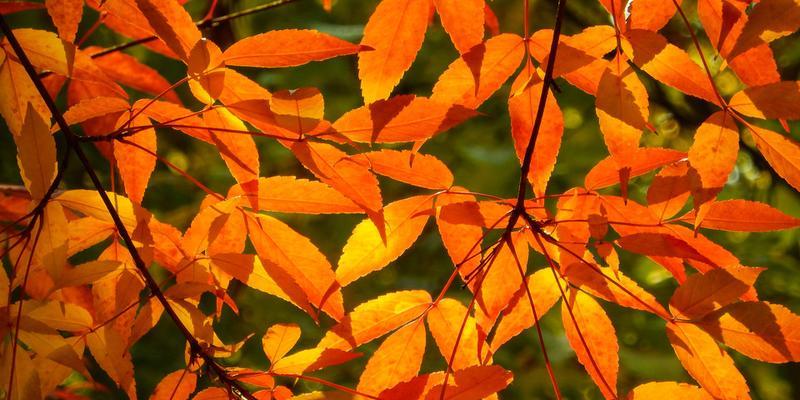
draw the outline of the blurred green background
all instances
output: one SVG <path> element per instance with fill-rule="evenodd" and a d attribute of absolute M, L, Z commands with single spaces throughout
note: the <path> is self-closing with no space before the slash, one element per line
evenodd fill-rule
<path fill-rule="evenodd" d="M 440 158 L 453 170 L 457 184 L 478 192 L 510 197 L 515 195 L 518 178 L 518 162 L 511 143 L 506 101 L 508 84 L 479 109 L 483 114 L 429 141 L 422 150 Z M 269 30 L 285 28 L 314 28 L 357 43 L 377 0 L 339 0 L 327 14 L 317 0 L 301 0 L 285 6 L 225 23 L 204 32 L 224 49 L 237 39 Z M 620 394 L 643 382 L 671 380 L 693 382 L 681 367 L 665 337 L 664 323 L 655 316 L 602 302 L 615 324 L 620 344 Z M 760 234 L 708 232 L 709 236 L 738 256 L 744 265 L 768 267 L 756 285 L 763 300 L 787 305 L 795 313 L 800 312 L 800 281 L 797 277 L 800 254 L 800 232 L 795 230 Z M 216 327 L 221 339 L 232 342 L 254 333 L 255 337 L 226 364 L 265 369 L 269 365 L 260 347 L 260 337 L 272 323 L 297 322 L 304 328 L 299 348 L 312 347 L 332 322 L 324 319 L 319 327 L 307 316 L 285 302 L 234 283 L 232 292 L 242 312 L 237 316 L 227 311 Z M 390 266 L 344 289 L 347 309 L 386 292 L 407 289 L 423 289 L 436 294 L 453 268 L 431 221 L 415 246 Z M 563 111 L 566 128 L 563 145 L 548 193 L 557 193 L 582 184 L 586 172 L 607 153 L 598 129 L 593 98 L 559 79 L 557 100 Z M 325 118 L 333 120 L 349 109 L 362 105 L 355 57 L 344 57 L 289 69 L 239 69 L 271 91 L 311 86 L 319 88 L 326 98 Z M 658 132 L 645 132 L 642 145 L 688 150 L 696 127 L 715 110 L 713 106 L 660 85 L 640 72 L 650 94 L 651 122 Z M 766 202 L 790 214 L 800 217 L 800 195 L 769 170 L 745 133 L 746 144 L 721 198 L 741 198 Z M 169 320 L 165 319 L 132 348 L 139 395 L 145 399 L 165 374 L 183 367 L 183 340 Z M 549 399 L 553 396 L 533 329 L 509 342 L 495 357 L 495 362 L 515 372 L 514 383 L 500 396 L 505 399 Z M 158 152 L 217 192 L 224 193 L 234 182 L 214 148 L 171 130 L 159 131 Z M 178 175 L 159 164 L 143 202 L 158 218 L 183 230 L 197 211 L 203 193 Z M 602 397 L 574 356 L 562 332 L 559 310 L 551 310 L 543 320 L 544 338 L 565 399 L 594 399 Z M 433 21 L 418 57 L 395 91 L 429 96 L 433 83 L 457 54 L 437 19 Z M 800 398 L 800 364 L 770 365 L 730 352 L 751 386 L 753 398 L 767 400 Z M 360 216 L 278 216 L 311 239 L 335 265 L 347 238 Z M 645 258 L 625 254 L 621 268 L 665 303 L 677 285 L 668 273 Z M 282 175 L 311 176 L 280 144 L 258 137 L 263 176 Z M 575 34 L 587 26 L 610 23 L 609 17 L 596 0 L 571 0 L 563 33 Z M 796 33 L 772 44 L 783 80 L 797 80 L 800 69 L 800 42 Z M 363 346 L 364 357 L 317 374 L 324 378 L 353 388 L 369 356 L 379 342 Z M 501 31 L 522 33 L 522 0 L 497 0 L 488 2 L 499 18 Z M 12 138 L 3 123 L 0 138 L 0 183 L 20 183 Z M 139 47 L 126 51 L 159 70 L 171 82 L 184 77 L 185 65 Z M 731 95 L 743 87 L 731 72 L 718 72 L 721 64 L 701 31 L 700 37 L 723 95 Z M 553 21 L 555 1 L 530 1 L 532 30 L 551 27 Z M 8 18 L 13 26 L 54 30 L 45 11 L 27 11 Z M 696 58 L 696 53 L 682 21 L 677 17 L 661 32 Z M 420 192 L 415 188 L 381 179 L 381 186 L 386 203 Z M 220 0 L 216 16 L 264 4 L 265 0 Z M 430 337 L 422 373 L 444 369 L 445 363 Z M 88 178 L 75 163 L 71 163 L 64 188 L 89 188 Z M 109 47 L 127 40 L 102 27 L 87 43 Z M 643 201 L 652 174 L 632 181 L 631 197 Z M 205 14 L 210 1 L 190 0 L 186 6 L 197 20 Z M 696 0 L 684 0 L 683 5 L 697 33 L 702 30 L 695 13 Z M 324 389 L 316 383 L 284 381 L 298 393 Z M 97 13 L 86 8 L 79 34 L 97 20 Z M 178 91 L 188 108 L 200 107 L 184 85 Z M 107 175 L 107 163 L 92 149 L 94 164 Z M 469 293 L 456 286 L 449 294 L 467 301 Z M 94 365 L 99 380 L 113 389 L 113 383 Z M 793 123 L 791 135 L 798 140 L 800 126 Z M 543 267 L 535 258 L 528 267 L 530 271 Z M 109 392 L 92 396 L 107 399 Z M 112 389 L 114 399 L 123 396 Z"/>

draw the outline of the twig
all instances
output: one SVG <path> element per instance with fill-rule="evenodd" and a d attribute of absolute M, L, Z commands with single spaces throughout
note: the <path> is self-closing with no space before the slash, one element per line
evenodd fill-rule
<path fill-rule="evenodd" d="M 226 386 L 239 395 L 249 400 L 255 400 L 254 396 L 234 379 L 230 377 L 225 369 L 217 363 L 183 323 L 168 301 L 149 271 L 119 215 L 107 194 L 86 155 L 83 151 L 78 140 L 78 136 L 74 134 L 47 91 L 33 66 L 2 15 L 0 15 L 0 27 L 17 55 L 20 62 L 32 80 L 43 100 L 47 105 L 60 129 L 64 132 L 69 147 L 73 150 L 89 176 L 96 191 L 101 198 L 111 217 L 119 234 L 126 246 L 134 263 L 141 274 L 149 290 L 162 304 L 165 310 L 188 342 L 192 354 L 200 357 L 209 366 L 222 382 Z"/>

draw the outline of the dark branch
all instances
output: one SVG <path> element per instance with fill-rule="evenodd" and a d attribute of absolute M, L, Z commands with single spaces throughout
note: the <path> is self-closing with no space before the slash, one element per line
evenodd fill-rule
<path fill-rule="evenodd" d="M 100 196 L 112 219 L 118 232 L 151 293 L 157 298 L 189 344 L 191 353 L 201 358 L 206 364 L 216 374 L 223 384 L 237 394 L 249 400 L 255 400 L 254 396 L 234 379 L 230 377 L 224 367 L 220 366 L 182 322 L 153 278 L 126 228 L 87 157 L 80 146 L 78 136 L 74 134 L 44 86 L 35 69 L 3 17 L 0 14 L 0 27 L 14 50 L 20 62 L 32 80 L 43 100 L 47 105 L 60 129 L 64 132 L 69 147 L 73 150 L 89 176 L 96 191 Z"/>

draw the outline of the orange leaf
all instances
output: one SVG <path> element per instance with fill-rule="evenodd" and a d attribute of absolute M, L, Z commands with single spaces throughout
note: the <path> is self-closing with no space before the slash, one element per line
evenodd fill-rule
<path fill-rule="evenodd" d="M 593 295 L 618 304 L 622 306 L 650 312 L 670 320 L 670 315 L 657 300 L 654 296 L 639 286 L 636 282 L 625 275 L 620 271 L 613 271 L 607 267 L 596 267 L 598 271 L 582 264 L 577 264 L 566 269 L 565 273 L 567 280 L 571 283 Z"/>
<path fill-rule="evenodd" d="M 202 37 L 201 33 L 192 20 L 189 14 L 178 1 L 171 0 L 167 1 L 141 0 L 136 0 L 139 10 L 143 13 L 150 25 L 155 31 L 160 39 L 165 42 L 168 47 L 184 61 L 188 61 L 190 52 L 193 47 Z"/>
<path fill-rule="evenodd" d="M 146 189 L 151 175 L 155 168 L 156 162 L 156 134 L 154 128 L 147 128 L 127 137 L 122 141 L 114 141 L 114 157 L 127 194 L 130 200 L 137 204 L 141 204 Z M 133 119 L 130 126 L 150 126 L 148 118 L 140 115 Z M 128 119 L 128 115 L 123 115 L 118 124 L 122 126 Z"/>
<path fill-rule="evenodd" d="M 344 363 L 360 356 L 360 353 L 352 353 L 341 350 L 321 347 L 317 347 L 311 349 L 300 351 L 289 356 L 282 358 L 271 366 L 272 373 L 280 375 L 286 375 L 293 376 L 322 369 L 330 366 Z"/>
<path fill-rule="evenodd" d="M 532 64 L 528 63 L 514 81 L 511 88 L 512 93 L 508 100 L 508 107 L 515 150 L 520 163 L 523 162 L 526 149 L 531 139 L 534 122 L 539 105 L 543 82 L 536 73 Z M 549 93 L 544 107 L 542 120 L 533 152 L 528 178 L 532 185 L 536 195 L 540 196 L 544 194 L 560 149 L 564 126 L 562 113 L 553 94 Z"/>
<path fill-rule="evenodd" d="M 88 5 L 105 14 L 103 24 L 112 30 L 124 36 L 134 39 L 142 39 L 156 34 L 148 21 L 148 19 L 140 10 L 135 0 L 116 0 L 103 2 L 93 1 L 87 1 Z M 174 52 L 162 41 L 158 40 L 145 42 L 144 45 L 154 51 L 171 58 L 178 58 Z"/>
<path fill-rule="evenodd" d="M 650 256 L 665 256 L 696 260 L 707 263 L 712 262 L 679 237 L 670 233 L 652 232 L 643 232 L 622 236 L 616 241 L 619 246 L 629 251 Z"/>
<path fill-rule="evenodd" d="M 237 201 L 233 199 L 221 201 L 209 196 L 201 207 L 200 211 L 194 218 L 181 240 L 181 247 L 189 257 L 195 257 L 206 251 L 209 255 L 214 255 L 214 253 L 229 252 L 233 253 L 242 252 L 244 248 L 245 234 L 243 228 L 241 213 L 235 213 Z"/>
<path fill-rule="evenodd" d="M 281 269 L 296 282 L 306 295 L 311 303 L 324 311 L 336 320 L 340 320 L 344 314 L 341 293 L 332 267 L 327 259 L 309 239 L 296 232 L 284 223 L 272 217 L 261 214 L 248 214 L 246 220 L 250 238 L 260 258 L 268 267 Z"/>
<path fill-rule="evenodd" d="M 491 38 L 485 42 L 473 48 L 450 64 L 448 68 L 439 78 L 433 89 L 432 100 L 450 104 L 458 104 L 473 109 L 477 108 L 506 82 L 511 75 L 517 70 L 524 53 L 524 43 L 521 37 L 513 34 L 502 34 Z"/>
<path fill-rule="evenodd" d="M 51 116 L 50 112 L 24 68 L 17 62 L 7 58 L 6 53 L 0 47 L 0 90 L 4 95 L 0 97 L 0 113 L 3 117 L 9 130 L 15 138 L 21 134 L 29 106 L 44 119 L 49 120 Z"/>
<path fill-rule="evenodd" d="M 275 119 L 278 124 L 287 129 L 295 132 L 301 136 L 314 130 L 320 123 L 324 115 L 324 100 L 322 95 L 318 89 L 309 87 L 292 90 L 285 90 L 273 93 L 270 99 L 270 109 L 275 115 Z"/>
<path fill-rule="evenodd" d="M 361 44 L 374 50 L 358 54 L 358 67 L 362 93 L 366 104 L 386 99 L 415 59 L 424 39 L 431 6 L 430 0 L 382 0 L 369 19 L 364 29 L 364 34 Z"/>
<path fill-rule="evenodd" d="M 700 188 L 693 187 L 695 207 L 714 199 L 728 180 L 728 176 L 733 170 L 738 155 L 739 145 L 738 129 L 732 118 L 728 113 L 721 111 L 713 114 L 698 128 L 695 134 L 694 141 L 688 152 L 689 163 L 697 172 L 700 178 L 701 184 Z"/>
<path fill-rule="evenodd" d="M 150 400 L 188 400 L 190 395 L 194 392 L 196 386 L 197 376 L 185 369 L 172 372 L 162 379 L 155 389 L 154 393 L 151 395 Z"/>
<path fill-rule="evenodd" d="M 121 389 L 125 391 L 129 398 L 136 398 L 136 384 L 134 380 L 134 367 L 124 339 L 109 325 L 104 325 L 98 329 L 89 332 L 86 336 L 86 342 L 91 353 L 98 364 L 118 386 Z"/>
<path fill-rule="evenodd" d="M 254 195 L 258 193 L 258 184 L 252 185 L 247 185 L 248 182 L 258 179 L 260 171 L 260 163 L 258 150 L 252 137 L 244 132 L 248 131 L 245 124 L 224 107 L 218 107 L 204 113 L 204 122 L 209 128 L 211 138 L 231 173 L 241 187 L 245 188 L 247 194 Z M 221 128 L 216 130 L 213 128 Z"/>
<path fill-rule="evenodd" d="M 347 154 L 328 144 L 324 143 L 302 141 L 291 144 L 290 149 L 302 164 L 321 180 L 335 189 L 362 208 L 376 225 L 383 228 L 383 210 L 381 194 L 376 177 L 365 167 L 353 161 L 349 160 Z"/>
<path fill-rule="evenodd" d="M 602 75 L 607 68 L 608 62 L 603 56 L 616 48 L 616 35 L 613 27 L 606 25 L 590 26 L 573 36 L 562 35 L 559 41 L 559 47 L 556 55 L 553 76 L 558 77 L 562 76 L 578 88 L 590 94 L 595 94 Z M 540 68 L 545 69 L 549 55 L 553 32 L 551 29 L 543 29 L 534 33 L 530 38 L 529 47 L 531 53 L 540 63 Z"/>
<path fill-rule="evenodd" d="M 191 111 L 171 102 L 157 100 L 152 102 L 146 99 L 142 99 L 135 102 L 132 108 L 134 111 L 142 109 L 141 113 L 152 119 L 166 126 L 173 124 L 179 125 L 175 129 L 197 139 L 201 140 L 210 144 L 214 144 L 209 131 L 205 126 L 204 122 Z"/>
<path fill-rule="evenodd" d="M 217 387 L 211 387 L 203 390 L 197 393 L 191 400 L 230 400 L 229 393 L 224 389 Z"/>
<path fill-rule="evenodd" d="M 596 98 L 596 109 L 601 131 L 610 154 L 620 168 L 627 167 L 628 160 L 632 159 L 638 148 L 642 132 L 647 125 L 649 113 L 648 95 L 646 89 L 637 76 L 634 70 L 629 67 L 626 58 L 618 54 L 616 58 L 610 62 L 608 67 L 601 77 Z"/>
<path fill-rule="evenodd" d="M 483 231 L 484 219 L 480 212 L 480 207 L 473 196 L 467 195 L 457 196 L 438 196 L 437 201 L 438 209 L 436 219 L 438 230 L 445 248 L 453 263 L 457 267 L 462 278 L 477 267 L 481 260 L 481 246 L 483 238 Z"/>
<path fill-rule="evenodd" d="M 784 81 L 747 88 L 735 94 L 730 100 L 729 105 L 739 112 L 748 116 L 764 119 L 776 119 L 780 118 L 793 120 L 800 119 L 800 82 L 796 81 Z"/>
<path fill-rule="evenodd" d="M 7 15 L 22 11 L 40 9 L 45 7 L 45 5 L 41 3 L 37 3 L 24 1 L 16 1 L 12 2 L 6 2 L 0 3 L 0 14 Z"/>
<path fill-rule="evenodd" d="M 701 226 L 705 228 L 729 231 L 764 232 L 794 228 L 800 226 L 800 219 L 788 215 L 764 203 L 742 200 L 728 200 L 715 202 L 709 205 L 708 212 L 704 218 Z M 695 217 L 692 211 L 680 219 L 690 221 Z"/>
<path fill-rule="evenodd" d="M 84 2 L 83 0 L 46 0 L 47 12 L 51 16 L 61 38 L 69 42 L 73 42 L 75 38 L 82 15 Z"/>
<path fill-rule="evenodd" d="M 698 64 L 691 60 L 688 54 L 683 50 L 667 42 L 666 38 L 657 33 L 644 30 L 632 30 L 627 33 L 627 37 L 633 48 L 634 53 L 633 62 L 655 79 L 682 92 L 705 100 L 714 103 L 718 102 L 714 89 L 705 73 Z"/>
<path fill-rule="evenodd" d="M 278 268 L 272 268 L 266 269 L 258 257 L 247 254 L 215 254 L 211 259 L 212 264 L 226 273 L 252 288 L 278 297 L 293 304 L 316 319 L 316 313 L 310 304 L 305 294 L 290 275 Z"/>
<path fill-rule="evenodd" d="M 712 400 L 711 396 L 701 388 L 689 384 L 672 382 L 652 382 L 638 386 L 631 391 L 625 399 L 628 400 L 650 400 L 671 399 L 694 400 Z"/>
<path fill-rule="evenodd" d="M 156 96 L 163 93 L 162 99 L 178 104 L 181 102 L 174 90 L 169 90 L 170 84 L 157 70 L 141 62 L 135 57 L 122 52 L 109 53 L 97 58 L 93 58 L 93 62 L 110 78 L 123 85 L 151 95 Z M 92 52 L 100 51 L 103 49 L 90 47 L 85 50 Z"/>
<path fill-rule="evenodd" d="M 699 325 L 718 340 L 747 356 L 759 360 L 774 363 L 797 362 L 800 358 L 800 317 L 783 306 L 764 302 L 740 302 L 725 307 L 704 319 Z"/>
<path fill-rule="evenodd" d="M 659 221 L 663 221 L 673 216 L 682 210 L 690 194 L 691 186 L 691 180 L 689 174 L 689 166 L 687 162 L 680 162 L 665 166 L 654 178 L 648 190 L 647 195 L 648 206 L 654 215 L 658 217 Z"/>
<path fill-rule="evenodd" d="M 38 221 L 36 229 L 41 229 L 36 247 L 34 249 L 34 254 L 37 260 L 45 269 L 53 280 L 55 284 L 59 283 L 63 274 L 67 272 L 68 244 L 68 227 L 67 218 L 62 206 L 56 202 L 48 202 L 44 209 L 41 221 Z"/>
<path fill-rule="evenodd" d="M 33 200 L 38 200 L 42 199 L 55 178 L 57 165 L 55 141 L 49 131 L 49 125 L 30 103 L 28 104 L 20 134 L 13 137 L 17 148 L 17 161 L 22 179 Z"/>
<path fill-rule="evenodd" d="M 130 107 L 128 101 L 117 97 L 95 97 L 84 99 L 70 107 L 63 115 L 66 122 L 71 125 L 83 122 L 95 118 L 128 110 Z"/>
<path fill-rule="evenodd" d="M 380 337 L 418 318 L 431 303 L 431 297 L 427 292 L 418 290 L 412 291 L 402 291 L 386 294 L 360 304 L 339 323 L 330 329 L 319 343 L 318 348 L 350 350 Z"/>
<path fill-rule="evenodd" d="M 513 378 L 512 373 L 498 366 L 474 366 L 462 370 L 456 371 L 452 374 L 452 378 L 447 384 L 446 389 L 440 385 L 434 386 L 427 394 L 426 399 L 443 399 L 447 400 L 476 399 L 483 399 L 507 387 L 512 382 Z"/>
<path fill-rule="evenodd" d="M 401 383 L 381 393 L 379 397 L 383 400 L 431 400 L 435 399 L 464 400 L 493 399 L 493 394 L 503 389 L 510 384 L 513 378 L 511 373 L 498 366 L 474 366 L 452 372 L 446 388 L 442 394 L 445 375 L 442 371 L 418 376 L 407 382 Z"/>
<path fill-rule="evenodd" d="M 707 391 L 716 399 L 749 399 L 749 389 L 744 378 L 735 366 L 730 356 L 718 346 L 714 339 L 696 325 L 687 323 L 675 323 L 669 322 L 667 326 L 667 336 L 679 360 L 688 373 Z"/>
<path fill-rule="evenodd" d="M 445 361 L 449 363 L 452 357 L 451 367 L 455 370 L 461 370 L 468 367 L 481 364 L 489 352 L 488 346 L 479 336 L 475 318 L 468 314 L 467 308 L 457 300 L 445 298 L 434 305 L 428 313 L 426 318 L 432 335 L 441 354 Z M 464 328 L 457 343 L 455 343 L 463 323 Z"/>
<path fill-rule="evenodd" d="M 502 246 L 497 252 L 496 257 L 484 265 L 478 275 L 469 284 L 471 290 L 476 293 L 478 309 L 478 323 L 485 332 L 489 331 L 501 312 L 507 307 L 509 302 L 522 284 L 527 268 L 529 247 L 521 232 L 516 232 L 510 235 L 511 241 L 503 241 L 485 253 L 484 258 L 498 246 Z"/>
<path fill-rule="evenodd" d="M 385 143 L 416 141 L 429 138 L 454 127 L 477 113 L 464 107 L 412 95 L 394 96 L 387 100 L 380 100 L 368 105 L 349 111 L 337 120 L 333 125 L 333 129 L 337 132 L 356 142 Z"/>
<path fill-rule="evenodd" d="M 385 238 L 371 220 L 364 220 L 355 227 L 352 234 L 345 245 L 336 270 L 336 276 L 338 281 L 342 286 L 346 286 L 367 274 L 382 269 L 396 259 L 412 246 L 422 232 L 432 212 L 432 196 L 415 196 L 392 203 L 386 206 L 384 213 L 386 227 Z"/>
<path fill-rule="evenodd" d="M 364 49 L 363 47 L 315 30 L 304 30 L 288 29 L 286 30 L 275 30 L 245 38 L 235 43 L 223 52 L 221 61 L 230 66 L 246 66 L 268 68 L 273 68 L 297 66 L 313 61 L 319 61 L 343 55 L 354 54 Z"/>
<path fill-rule="evenodd" d="M 99 195 L 95 191 L 78 189 L 79 190 L 70 190 L 62 192 L 54 198 L 64 206 L 72 210 L 108 223 L 114 223 L 103 203 Z M 116 207 L 117 212 L 127 229 L 134 231 L 138 223 L 133 204 L 126 197 L 112 193 L 109 193 L 110 200 Z"/>
<path fill-rule="evenodd" d="M 411 185 L 432 189 L 447 189 L 452 186 L 454 178 L 448 167 L 434 156 L 412 152 L 407 150 L 403 151 L 385 149 L 380 151 L 361 153 L 350 158 L 361 161 L 376 173 L 389 177 L 395 180 L 407 183 Z"/>
<path fill-rule="evenodd" d="M 743 83 L 749 86 L 757 86 L 780 82 L 781 79 L 772 49 L 769 44 L 764 43 L 748 50 L 729 61 L 729 65 Z"/>
<path fill-rule="evenodd" d="M 752 48 L 775 40 L 793 33 L 800 28 L 800 3 L 795 0 L 761 0 L 750 13 L 747 21 L 734 47 L 727 56 L 732 58 Z"/>
<path fill-rule="evenodd" d="M 399 329 L 387 337 L 381 345 L 373 354 L 362 373 L 356 390 L 360 392 L 375 395 L 380 394 L 383 390 L 414 378 L 419 371 L 425 351 L 426 343 L 425 323 L 421 319 Z"/>
<path fill-rule="evenodd" d="M 619 355 L 619 347 L 614 327 L 602 307 L 591 297 L 578 290 L 574 290 L 570 292 L 569 298 L 562 302 L 562 321 L 567 338 L 579 361 L 584 367 L 606 398 L 616 398 Z"/>
<path fill-rule="evenodd" d="M 675 150 L 662 148 L 648 148 L 639 148 L 628 164 L 631 168 L 629 175 L 631 178 L 645 174 L 655 169 L 680 160 L 686 158 L 686 153 Z M 586 176 L 584 184 L 587 189 L 595 190 L 611 186 L 615 184 L 619 183 L 619 172 L 613 159 L 609 157 L 602 160 L 592 168 Z"/>
<path fill-rule="evenodd" d="M 671 1 L 653 0 L 638 0 L 630 3 L 630 17 L 628 23 L 630 29 L 643 29 L 653 31 L 657 31 L 665 26 L 676 12 L 676 6 Z M 678 0 L 676 4 L 680 5 L 683 0 Z M 624 25 L 622 21 L 618 22 Z M 624 4 L 617 3 L 621 6 Z"/>
<path fill-rule="evenodd" d="M 442 24 L 455 46 L 462 55 L 483 41 L 484 31 L 484 14 L 485 4 L 484 0 L 433 0 Z"/>
<path fill-rule="evenodd" d="M 554 275 L 552 270 L 546 267 L 537 271 L 533 274 L 528 276 L 522 285 L 527 285 L 527 289 L 523 286 L 518 291 L 509 303 L 509 307 L 503 312 L 503 316 L 495 331 L 491 347 L 496 350 L 511 339 L 538 322 L 534 317 L 527 293 L 529 291 L 537 314 L 540 319 L 553 307 L 560 298 L 561 293 L 557 285 L 561 284 Z"/>
<path fill-rule="evenodd" d="M 677 316 L 689 319 L 697 319 L 738 299 L 751 289 L 760 273 L 764 270 L 763 268 L 729 267 L 730 271 L 722 269 L 716 269 L 703 274 L 696 274 L 688 278 L 681 286 L 677 288 L 670 300 L 670 310 Z"/>
<path fill-rule="evenodd" d="M 257 197 L 255 211 L 271 211 L 287 213 L 321 214 L 336 213 L 363 213 L 362 209 L 339 192 L 322 182 L 301 179 L 291 176 L 273 176 L 266 178 L 259 178 L 257 194 L 244 190 L 240 184 L 232 186 L 229 191 L 228 198 L 243 196 L 251 200 L 246 204 L 253 204 L 253 196 Z"/>
<path fill-rule="evenodd" d="M 291 323 L 273 325 L 268 328 L 262 339 L 262 346 L 265 354 L 271 363 L 275 363 L 285 356 L 294 346 L 300 337 L 301 333 L 299 325 Z"/>
<path fill-rule="evenodd" d="M 777 174 L 787 181 L 786 182 L 797 190 L 800 190 L 800 152 L 800 144 L 791 138 L 767 129 L 762 128 L 752 125 L 748 125 L 754 139 L 756 146 L 767 161 Z"/>

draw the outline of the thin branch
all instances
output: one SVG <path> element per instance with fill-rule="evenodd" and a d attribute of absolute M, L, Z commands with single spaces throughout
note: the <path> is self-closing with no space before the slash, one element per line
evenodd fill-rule
<path fill-rule="evenodd" d="M 521 167 L 521 173 L 516 206 L 519 211 L 514 213 L 510 219 L 509 226 L 513 227 L 519 217 L 520 212 L 523 210 L 527 187 L 527 177 L 530 170 L 533 152 L 543 120 L 545 107 L 550 87 L 553 82 L 553 71 L 561 33 L 561 27 L 564 16 L 567 0 L 559 0 L 556 19 L 553 30 L 553 35 L 544 78 L 536 115 L 532 129 L 531 137 L 527 145 Z"/>
<path fill-rule="evenodd" d="M 559 400 L 562 398 L 558 383 L 555 376 L 550 359 L 549 358 L 544 340 L 539 318 L 531 292 L 526 279 L 525 273 L 516 251 L 513 245 L 509 245 L 509 248 L 512 254 L 521 277 L 528 301 L 533 315 L 539 343 L 541 349 L 543 353 L 543 357 L 550 381 L 557 399 Z"/>
<path fill-rule="evenodd" d="M 722 97 L 716 85 L 698 39 L 687 17 L 683 11 L 680 5 L 676 0 L 672 0 L 672 2 L 676 8 L 677 11 L 681 17 L 689 33 L 700 58 L 702 62 L 703 66 L 715 95 L 719 103 L 718 105 L 725 110 L 728 110 L 728 105 Z"/>
<path fill-rule="evenodd" d="M 599 367 L 587 343 L 573 312 L 572 307 L 567 300 L 565 292 L 561 285 L 559 277 L 554 262 L 547 251 L 543 243 L 539 232 L 534 231 L 533 234 L 546 259 L 553 274 L 561 296 L 562 300 L 568 311 L 570 318 L 592 366 L 599 376 L 602 383 L 610 393 L 614 393 L 615 391 L 607 381 L 602 371 Z"/>
<path fill-rule="evenodd" d="M 254 396 L 228 375 L 227 371 L 211 356 L 183 323 L 168 301 L 149 271 L 119 215 L 111 201 L 78 141 L 78 136 L 74 134 L 44 86 L 33 66 L 2 15 L 0 15 L 0 26 L 25 69 L 51 112 L 59 128 L 63 131 L 68 142 L 89 176 L 95 189 L 105 206 L 130 254 L 133 261 L 151 292 L 162 304 L 167 313 L 181 332 L 189 344 L 191 353 L 200 357 L 214 372 L 225 385 L 230 387 L 236 393 L 249 400 L 255 400 Z"/>

